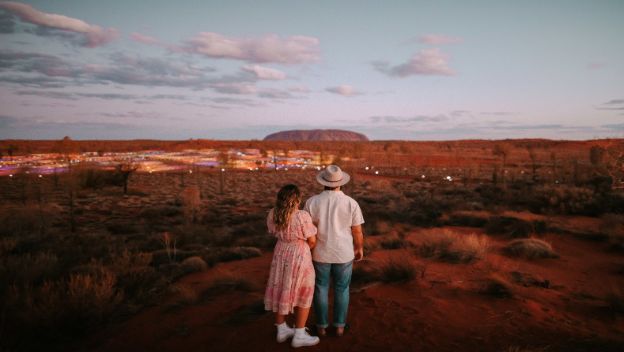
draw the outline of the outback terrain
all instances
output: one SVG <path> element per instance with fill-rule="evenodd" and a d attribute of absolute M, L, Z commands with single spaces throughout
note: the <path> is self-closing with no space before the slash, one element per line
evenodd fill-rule
<path fill-rule="evenodd" d="M 67 153 L 89 150 L 228 148 L 235 147 L 292 150 L 306 149 L 324 152 L 353 176 L 344 191 L 360 203 L 365 219 L 365 259 L 354 266 L 349 322 L 351 327 L 344 337 L 326 337 L 309 351 L 621 351 L 624 347 L 624 209 L 623 140 L 569 141 L 529 140 L 422 142 L 220 142 L 199 140 L 175 142 L 31 141 L 2 141 L 3 159 L 22 153 Z M 0 178 L 0 350 L 192 351 L 289 350 L 289 344 L 276 344 L 272 314 L 264 311 L 262 301 L 274 240 L 266 232 L 265 221 L 279 187 L 289 182 L 300 186 L 306 198 L 322 190 L 314 180 L 317 170 L 250 170 L 202 168 L 187 171 L 150 173 L 128 171 L 125 191 L 122 171 L 92 168 L 87 165 L 53 176 L 21 173 Z"/>

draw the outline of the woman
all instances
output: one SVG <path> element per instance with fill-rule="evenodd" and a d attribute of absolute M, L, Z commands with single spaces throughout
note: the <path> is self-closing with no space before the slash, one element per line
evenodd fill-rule
<path fill-rule="evenodd" d="M 292 337 L 291 346 L 296 347 L 309 346 L 319 344 L 319 338 L 315 336 L 310 336 L 305 327 L 313 297 L 315 281 L 315 274 L 311 256 L 311 249 L 315 247 L 317 229 L 313 224 L 309 213 L 298 209 L 301 202 L 301 193 L 297 186 L 290 184 L 281 188 L 277 195 L 275 206 L 268 214 L 267 223 L 269 232 L 278 238 L 275 248 L 265 295 L 265 309 L 275 312 L 275 324 L 277 328 L 277 342 L 283 342 Z M 289 327 L 285 322 L 287 314 L 295 312 L 296 328 Z"/>

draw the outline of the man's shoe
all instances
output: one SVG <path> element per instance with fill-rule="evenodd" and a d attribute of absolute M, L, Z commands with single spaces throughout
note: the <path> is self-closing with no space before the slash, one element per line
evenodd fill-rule
<path fill-rule="evenodd" d="M 291 346 L 295 348 L 300 347 L 309 346 L 317 345 L 320 341 L 319 337 L 312 336 L 308 333 L 307 328 L 296 328 L 294 336 L 291 342 Z"/>
<path fill-rule="evenodd" d="M 284 322 L 284 323 L 277 325 L 277 342 L 280 343 L 284 342 L 295 335 L 295 329 L 290 327 Z"/>

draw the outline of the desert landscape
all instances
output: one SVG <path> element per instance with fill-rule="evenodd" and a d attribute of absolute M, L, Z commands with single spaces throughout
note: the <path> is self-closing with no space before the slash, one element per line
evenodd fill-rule
<path fill-rule="evenodd" d="M 291 149 L 323 152 L 354 177 L 344 190 L 361 204 L 364 216 L 365 260 L 355 264 L 349 318 L 351 331 L 343 338 L 327 337 L 310 350 L 539 351 L 619 351 L 624 345 L 624 199 L 622 168 L 624 140 L 567 141 L 529 140 L 426 142 L 325 142 L 321 150 L 316 142 L 228 142 L 207 140 L 179 142 L 181 150 L 189 143 L 226 152 L 233 148 L 281 149 L 286 157 Z M 326 164 L 309 164 L 309 169 L 283 167 L 254 170 L 229 166 L 181 166 L 173 171 L 151 172 L 78 163 L 58 173 L 39 174 L 22 172 L 0 177 L 1 218 L 2 348 L 9 350 L 211 350 L 286 350 L 291 347 L 275 343 L 271 312 L 265 312 L 262 301 L 275 239 L 266 232 L 266 216 L 280 187 L 289 182 L 300 186 L 306 198 L 321 191 L 314 176 Z M 44 154 L 46 141 L 2 141 L 2 151 L 12 144 L 16 152 L 2 158 L 4 164 L 28 148 Z M 55 159 L 61 164 L 96 143 L 107 148 L 121 148 L 113 142 L 74 142 Z M 149 149 L 137 142 L 137 150 Z M 157 146 L 166 150 L 168 142 Z"/>
<path fill-rule="evenodd" d="M 307 1 L 135 0 L 0 0 L 0 352 L 43 351 L 139 352 L 236 351 L 605 352 L 624 350 L 624 1 L 376 0 Z M 330 307 L 328 331 L 323 330 L 326 288 Z"/>

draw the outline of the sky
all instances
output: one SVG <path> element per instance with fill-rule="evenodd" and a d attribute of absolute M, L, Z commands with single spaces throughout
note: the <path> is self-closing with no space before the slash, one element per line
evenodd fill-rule
<path fill-rule="evenodd" d="M 359 132 L 374 140 L 438 140 L 528 138 L 581 139 L 624 138 L 624 0 L 429 1 L 321 1 L 97 0 L 61 0 L 57 1 L 0 1 L 0 139 L 141 139 L 261 139 L 272 132 L 294 129 L 344 129 Z"/>

